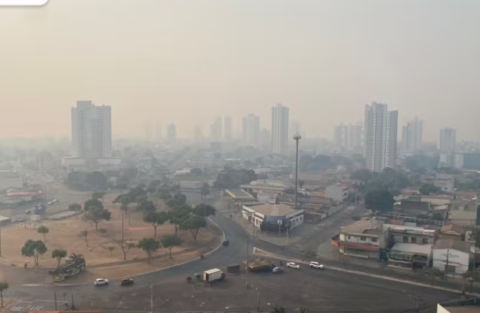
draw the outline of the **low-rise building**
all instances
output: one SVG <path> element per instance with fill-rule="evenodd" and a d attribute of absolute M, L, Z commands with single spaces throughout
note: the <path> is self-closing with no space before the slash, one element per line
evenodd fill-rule
<path fill-rule="evenodd" d="M 345 255 L 355 256 L 357 257 L 379 259 L 379 252 L 383 236 L 382 237 L 383 232 L 381 226 L 376 220 L 360 220 L 341 228 L 339 237 L 338 246 L 339 252 Z"/>
<path fill-rule="evenodd" d="M 242 209 L 242 214 L 244 218 L 248 220 L 252 223 L 259 229 L 263 223 L 272 225 L 287 226 L 288 224 L 288 229 L 292 229 L 301 225 L 304 221 L 304 214 L 303 210 L 296 210 L 291 206 L 283 204 L 261 204 L 259 205 L 244 205 Z"/>
<path fill-rule="evenodd" d="M 406 243 L 396 243 L 390 250 L 388 257 L 389 265 L 391 265 L 413 269 L 418 268 L 422 269 L 427 267 L 429 263 L 431 255 L 432 245 L 428 244 L 420 245 L 422 244 Z"/>
<path fill-rule="evenodd" d="M 464 228 L 460 225 L 454 224 L 444 225 L 439 231 L 437 235 L 439 239 L 450 239 L 455 240 L 462 241 L 465 236 L 465 232 Z"/>
<path fill-rule="evenodd" d="M 444 175 L 438 174 L 435 179 L 434 181 L 434 185 L 446 193 L 453 193 L 455 180 L 453 176 L 451 175 Z"/>
<path fill-rule="evenodd" d="M 438 269 L 448 275 L 456 277 L 460 276 L 468 271 L 472 256 L 472 245 L 466 242 L 450 239 L 441 239 L 436 241 L 433 250 L 433 268 Z"/>

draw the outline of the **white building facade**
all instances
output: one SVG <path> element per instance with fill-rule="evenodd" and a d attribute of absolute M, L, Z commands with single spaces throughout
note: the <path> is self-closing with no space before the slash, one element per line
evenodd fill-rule
<path fill-rule="evenodd" d="M 358 152 L 363 152 L 364 138 L 364 131 L 362 122 L 355 124 L 350 124 L 346 125 L 342 124 L 335 127 L 334 132 L 334 142 L 337 148 L 344 150 Z"/>
<path fill-rule="evenodd" d="M 376 103 L 375 102 L 370 105 L 366 105 L 365 110 L 365 150 L 364 154 L 366 159 L 366 165 L 369 170 L 377 172 L 382 171 L 385 167 L 394 168 L 397 155 L 397 138 L 398 116 L 398 111 L 388 111 L 388 104 Z"/>
<path fill-rule="evenodd" d="M 289 137 L 288 139 L 289 131 L 289 108 L 279 104 L 272 108 L 272 152 L 276 154 L 287 155 L 288 153 L 288 149 Z"/>
<path fill-rule="evenodd" d="M 96 106 L 90 101 L 77 101 L 76 107 L 72 108 L 71 114 L 72 124 L 72 143 L 74 156 L 78 158 L 100 158 L 109 157 L 111 154 L 111 106 Z"/>
<path fill-rule="evenodd" d="M 416 118 L 412 121 L 407 123 L 402 129 L 402 151 L 405 152 L 413 153 L 420 150 L 422 144 L 423 132 L 423 121 Z"/>
<path fill-rule="evenodd" d="M 444 128 L 440 130 L 439 143 L 439 149 L 441 152 L 448 153 L 452 153 L 455 151 L 456 145 L 456 130 L 451 128 Z"/>
<path fill-rule="evenodd" d="M 465 242 L 449 239 L 436 241 L 433 251 L 433 267 L 445 273 L 450 276 L 458 277 L 469 271 L 470 255 L 471 244 Z"/>

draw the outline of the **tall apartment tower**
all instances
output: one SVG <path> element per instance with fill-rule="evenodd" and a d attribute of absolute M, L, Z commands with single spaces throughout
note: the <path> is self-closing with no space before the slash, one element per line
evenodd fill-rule
<path fill-rule="evenodd" d="M 365 106 L 365 150 L 364 154 L 366 159 L 366 165 L 369 170 L 377 172 L 389 167 L 394 168 L 397 154 L 397 138 L 398 116 L 398 111 L 388 111 L 388 104 L 374 103 Z"/>
<path fill-rule="evenodd" d="M 109 157 L 111 154 L 111 106 L 96 106 L 90 101 L 77 101 L 76 106 L 71 110 L 72 128 L 72 143 L 74 156 L 80 158 L 100 158 Z"/>
<path fill-rule="evenodd" d="M 272 152 L 276 154 L 286 155 L 288 154 L 289 132 L 289 108 L 284 106 L 278 103 L 277 106 L 273 107 L 272 110 Z"/>
<path fill-rule="evenodd" d="M 214 121 L 210 126 L 210 137 L 211 141 L 215 141 L 216 142 L 221 141 L 222 137 L 222 120 L 220 117 L 216 117 Z"/>
<path fill-rule="evenodd" d="M 363 153 L 364 139 L 364 131 L 362 122 L 355 124 L 350 124 L 346 125 L 342 124 L 336 126 L 334 130 L 334 142 L 337 148 L 344 150 L 355 152 Z"/>
<path fill-rule="evenodd" d="M 223 132 L 224 138 L 226 141 L 230 141 L 233 139 L 233 135 L 232 120 L 230 116 L 226 116 L 224 119 L 223 128 L 224 126 Z"/>
<path fill-rule="evenodd" d="M 247 145 L 258 146 L 260 142 L 260 118 L 257 116 L 253 114 L 249 114 L 243 118 L 243 142 Z"/>
<path fill-rule="evenodd" d="M 176 125 L 172 123 L 167 126 L 167 140 L 170 142 L 175 142 L 177 138 L 177 134 Z"/>
<path fill-rule="evenodd" d="M 449 153 L 455 152 L 454 151 L 456 147 L 456 130 L 451 128 L 444 128 L 440 130 L 439 146 L 439 150 L 442 152 Z"/>
<path fill-rule="evenodd" d="M 412 121 L 407 123 L 402 129 L 402 141 L 401 146 L 403 152 L 408 152 L 412 153 L 417 151 L 421 149 L 422 140 L 423 134 L 423 121 L 416 118 Z"/>

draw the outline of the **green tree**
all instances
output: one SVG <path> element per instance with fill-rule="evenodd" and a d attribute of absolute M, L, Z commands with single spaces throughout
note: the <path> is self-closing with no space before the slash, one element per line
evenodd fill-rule
<path fill-rule="evenodd" d="M 156 191 L 157 189 L 162 183 L 160 180 L 154 180 L 150 182 L 147 187 L 147 192 L 152 193 Z"/>
<path fill-rule="evenodd" d="M 168 218 L 171 224 L 175 225 L 175 236 L 177 236 L 178 230 L 180 228 L 180 224 L 186 219 L 188 218 L 192 210 L 188 205 L 184 205 L 182 206 L 176 207 L 168 212 Z"/>
<path fill-rule="evenodd" d="M 84 210 L 86 211 L 90 208 L 94 207 L 101 208 L 103 209 L 104 207 L 102 202 L 97 199 L 88 199 L 84 204 Z"/>
<path fill-rule="evenodd" d="M 148 214 L 156 212 L 157 209 L 152 201 L 143 201 L 138 207 L 137 205 L 137 210 L 142 212 L 144 216 L 148 215 Z"/>
<path fill-rule="evenodd" d="M 132 242 L 118 241 L 117 243 L 122 251 L 124 259 L 125 260 L 127 260 L 127 254 L 129 251 L 131 249 L 137 246 Z"/>
<path fill-rule="evenodd" d="M 27 240 L 21 250 L 22 254 L 23 255 L 29 257 L 33 257 L 35 265 L 36 266 L 38 266 L 39 262 L 39 256 L 44 254 L 47 250 L 47 248 L 44 243 L 40 240 L 35 241 L 31 240 Z"/>
<path fill-rule="evenodd" d="M 105 195 L 107 193 L 99 191 L 96 191 L 92 193 L 92 197 L 90 198 L 95 199 L 102 199 Z"/>
<path fill-rule="evenodd" d="M 93 222 L 95 225 L 96 231 L 98 231 L 98 224 L 105 220 L 105 221 L 109 221 L 111 217 L 111 212 L 108 210 L 98 207 L 91 207 L 85 213 L 83 217 L 83 220 L 87 222 Z"/>
<path fill-rule="evenodd" d="M 206 197 L 210 192 L 210 188 L 208 183 L 204 183 L 201 188 L 200 193 L 202 198 L 206 198 Z"/>
<path fill-rule="evenodd" d="M 257 176 L 253 170 L 239 169 L 230 169 L 228 168 L 218 174 L 214 183 L 214 187 L 222 189 L 237 188 L 241 185 L 248 184 L 252 181 L 257 179 Z"/>
<path fill-rule="evenodd" d="M 462 282 L 462 294 L 465 295 L 466 289 L 466 285 L 468 281 L 469 283 L 473 285 L 474 282 L 479 282 L 480 280 L 480 269 L 472 269 L 474 270 L 470 270 L 463 274 L 461 278 Z"/>
<path fill-rule="evenodd" d="M 443 272 L 438 269 L 434 268 L 427 268 L 423 270 L 422 274 L 430 278 L 431 280 L 430 284 L 433 286 L 435 279 L 443 277 Z"/>
<path fill-rule="evenodd" d="M 284 307 L 280 307 L 276 306 L 272 309 L 271 313 L 287 313 L 286 309 Z"/>
<path fill-rule="evenodd" d="M 372 177 L 372 173 L 370 170 L 366 169 L 358 169 L 360 170 L 356 170 L 351 176 L 352 179 L 354 179 L 362 181 L 363 183 L 367 183 Z"/>
<path fill-rule="evenodd" d="M 88 232 L 89 231 L 85 230 L 80 232 L 80 237 L 81 235 L 84 239 L 86 244 L 86 247 L 88 247 Z"/>
<path fill-rule="evenodd" d="M 57 267 L 60 267 L 61 263 L 61 259 L 67 256 L 67 252 L 66 250 L 56 249 L 54 250 L 53 250 L 51 255 L 53 259 L 54 258 L 57 259 Z"/>
<path fill-rule="evenodd" d="M 144 221 L 151 224 L 154 230 L 154 234 L 153 238 L 156 239 L 157 231 L 158 226 L 159 226 L 165 223 L 169 218 L 168 214 L 165 212 L 151 212 L 144 216 Z"/>
<path fill-rule="evenodd" d="M 96 171 L 87 174 L 85 181 L 90 190 L 104 190 L 108 188 L 108 180 L 106 176 L 102 173 L 98 171 Z"/>
<path fill-rule="evenodd" d="M 167 206 L 171 209 L 172 209 L 186 205 L 186 196 L 182 194 L 177 194 L 167 202 Z"/>
<path fill-rule="evenodd" d="M 49 233 L 49 228 L 43 225 L 41 226 L 37 229 L 37 231 L 38 233 L 43 234 L 45 242 L 47 242 L 46 235 L 47 234 Z"/>
<path fill-rule="evenodd" d="M 3 296 L 3 292 L 9 288 L 9 284 L 6 282 L 0 282 L 0 301 L 1 299 L 0 307 L 2 307 L 3 309 L 4 305 Z"/>
<path fill-rule="evenodd" d="M 172 258 L 172 256 L 171 252 L 174 246 L 180 246 L 182 242 L 181 239 L 173 235 L 163 235 L 161 239 L 161 243 L 163 247 L 168 249 L 170 258 Z"/>
<path fill-rule="evenodd" d="M 74 204 L 70 204 L 68 208 L 70 211 L 74 211 L 77 212 L 81 211 L 82 207 L 81 205 L 77 203 L 72 203 Z"/>
<path fill-rule="evenodd" d="M 428 183 L 424 183 L 419 189 L 420 193 L 423 195 L 437 194 L 441 193 L 441 189 L 432 184 Z"/>
<path fill-rule="evenodd" d="M 365 199 L 365 204 L 366 208 L 375 212 L 383 211 L 381 212 L 389 211 L 393 210 L 394 200 L 392 195 L 389 191 L 385 190 L 375 190 L 367 193 Z"/>
<path fill-rule="evenodd" d="M 157 252 L 160 247 L 160 242 L 152 238 L 143 238 L 137 245 L 137 247 L 143 250 L 147 254 L 148 258 L 148 261 L 150 264 L 152 253 Z"/>
<path fill-rule="evenodd" d="M 205 219 L 209 216 L 211 216 L 215 215 L 216 211 L 216 209 L 212 206 L 205 204 L 201 204 L 196 206 L 195 206 L 192 211 L 196 215 L 204 217 Z"/>
<path fill-rule="evenodd" d="M 204 227 L 206 226 L 206 222 L 204 218 L 200 216 L 193 214 L 181 222 L 180 227 L 180 229 L 190 231 L 195 242 L 196 242 L 197 238 L 200 228 Z"/>

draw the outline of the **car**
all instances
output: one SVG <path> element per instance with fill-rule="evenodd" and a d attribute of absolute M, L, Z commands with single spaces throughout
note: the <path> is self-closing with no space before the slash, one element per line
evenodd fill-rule
<path fill-rule="evenodd" d="M 287 267 L 296 269 L 300 269 L 300 265 L 293 262 L 288 262 L 286 265 Z"/>
<path fill-rule="evenodd" d="M 109 283 L 108 279 L 98 278 L 94 281 L 94 285 L 97 286 L 104 286 L 109 284 Z"/>
<path fill-rule="evenodd" d="M 129 286 L 134 284 L 134 280 L 131 278 L 125 278 L 127 279 L 123 279 L 120 281 L 120 285 L 123 286 Z"/>
<path fill-rule="evenodd" d="M 283 272 L 283 269 L 280 267 L 273 267 L 272 269 L 272 273 L 279 273 Z"/>
<path fill-rule="evenodd" d="M 316 268 L 314 269 L 319 269 L 323 270 L 324 269 L 324 265 L 323 265 L 317 262 L 313 261 L 311 263 L 310 261 L 309 267 Z"/>
<path fill-rule="evenodd" d="M 223 242 L 223 246 L 228 246 L 229 245 L 229 241 L 226 237 L 225 240 Z"/>

